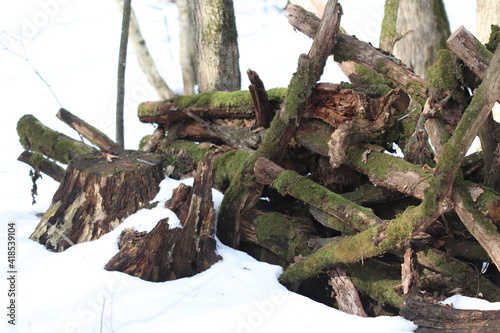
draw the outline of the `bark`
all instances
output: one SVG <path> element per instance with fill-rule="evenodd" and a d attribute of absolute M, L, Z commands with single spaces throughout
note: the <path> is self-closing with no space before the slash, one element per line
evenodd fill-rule
<path fill-rule="evenodd" d="M 141 33 L 135 12 L 131 8 L 130 21 L 130 29 L 129 37 L 135 50 L 140 67 L 148 79 L 149 82 L 155 90 L 160 98 L 165 99 L 171 98 L 175 95 L 168 86 L 164 79 L 161 76 L 147 48 L 146 43 Z M 123 11 L 123 0 L 116 0 L 121 11 Z"/>
<path fill-rule="evenodd" d="M 377 73 L 391 82 L 406 89 L 409 94 L 418 101 L 424 101 L 427 97 L 428 82 L 412 72 L 411 70 L 401 65 L 401 61 L 390 55 L 384 53 L 367 43 L 361 41 L 352 36 L 350 36 L 339 32 L 337 45 L 333 48 L 335 62 L 353 61 L 358 64 L 362 65 Z M 319 20 L 317 17 L 309 14 L 301 8 L 296 6 L 291 5 L 287 7 L 289 23 L 296 29 L 311 37 L 315 36 Z"/>
<path fill-rule="evenodd" d="M 412 321 L 420 327 L 414 332 L 426 332 L 428 333 L 437 332 L 496 332 L 500 324 L 500 311 L 463 310 L 455 309 L 449 305 L 439 304 L 424 301 L 411 298 L 405 300 L 405 307 L 401 310 L 400 315 L 407 319 Z"/>
<path fill-rule="evenodd" d="M 37 118 L 32 115 L 25 115 L 17 122 L 17 130 L 20 141 L 24 149 L 42 154 L 54 160 L 64 164 L 68 164 L 70 160 L 80 154 L 94 152 L 95 149 L 79 141 L 77 141 L 61 133 L 52 130 L 41 123 Z"/>
<path fill-rule="evenodd" d="M 209 268 L 222 258 L 216 253 L 215 228 L 216 214 L 211 196 L 213 171 L 212 165 L 217 153 L 209 153 L 199 165 L 192 190 L 186 191 L 183 185 L 166 205 L 177 213 L 181 221 L 182 228 L 169 229 L 168 219 L 160 220 L 156 226 L 146 235 L 136 242 L 128 242 L 121 249 L 106 265 L 105 269 L 110 271 L 117 270 L 149 281 L 158 282 L 178 279 L 192 276 Z"/>
<path fill-rule="evenodd" d="M 88 140 L 93 144 L 101 149 L 105 150 L 122 149 L 120 146 L 113 141 L 105 134 L 65 109 L 61 108 L 56 116 Z"/>
<path fill-rule="evenodd" d="M 335 293 L 335 297 L 339 305 L 339 310 L 344 312 L 362 317 L 369 317 L 364 310 L 358 293 L 354 285 L 351 280 L 348 276 L 345 270 L 339 267 L 334 268 L 330 269 L 327 273 L 330 278 L 329 283 L 333 288 Z"/>
<path fill-rule="evenodd" d="M 130 151 L 123 151 L 114 155 L 103 153 L 93 153 L 80 155 L 71 161 L 49 208 L 30 237 L 33 240 L 42 244 L 51 251 L 62 251 L 75 244 L 100 238 L 104 234 L 112 230 L 123 221 L 126 217 L 149 204 L 159 190 L 159 184 L 163 177 L 162 166 L 162 160 L 153 154 Z"/>
<path fill-rule="evenodd" d="M 257 73 L 249 69 L 247 72 L 251 84 L 249 88 L 255 108 L 255 112 L 256 126 L 258 127 L 267 128 L 271 122 L 273 114 L 271 110 L 271 105 L 270 105 L 268 96 L 263 83 Z"/>
<path fill-rule="evenodd" d="M 159 125 L 148 140 L 140 150 L 143 151 L 148 152 L 152 152 L 156 151 L 157 148 L 159 143 L 165 136 L 165 129 L 163 125 Z"/>
<path fill-rule="evenodd" d="M 194 18 L 194 27 L 196 40 L 198 60 L 198 70 L 197 79 L 200 92 L 221 91 L 232 91 L 239 90 L 241 86 L 241 79 L 238 60 L 239 56 L 237 41 L 237 32 L 236 28 L 233 4 L 232 0 L 216 0 L 210 1 L 206 0 L 196 1 L 191 0 L 190 4 L 192 7 Z"/>
<path fill-rule="evenodd" d="M 24 151 L 18 158 L 18 160 L 29 165 L 36 170 L 38 170 L 46 174 L 55 180 L 59 182 L 61 181 L 66 170 L 55 163 L 44 157 L 40 154 L 28 152 L 29 151 Z"/>

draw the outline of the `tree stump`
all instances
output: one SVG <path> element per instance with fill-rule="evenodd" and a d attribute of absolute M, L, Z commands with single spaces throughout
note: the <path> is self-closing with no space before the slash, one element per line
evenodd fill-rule
<path fill-rule="evenodd" d="M 49 250 L 58 252 L 66 249 L 75 244 L 96 239 L 115 228 L 127 217 L 138 210 L 148 205 L 158 192 L 160 183 L 163 178 L 162 165 L 162 159 L 156 154 L 134 151 L 100 152 L 80 155 L 71 160 L 59 187 L 54 196 L 50 207 L 44 215 L 30 238 L 46 246 Z"/>
<path fill-rule="evenodd" d="M 216 253 L 215 226 L 216 214 L 213 204 L 211 191 L 213 182 L 213 162 L 219 153 L 210 151 L 198 165 L 193 187 L 191 188 L 182 184 L 175 190 L 171 199 L 166 203 L 166 207 L 173 210 L 178 216 L 181 222 L 182 228 L 169 228 L 168 219 L 162 219 L 148 234 L 141 234 L 129 229 L 124 232 L 119 242 L 120 250 L 105 266 L 106 271 L 120 271 L 148 281 L 159 282 L 192 276 L 206 270 L 222 258 Z"/>

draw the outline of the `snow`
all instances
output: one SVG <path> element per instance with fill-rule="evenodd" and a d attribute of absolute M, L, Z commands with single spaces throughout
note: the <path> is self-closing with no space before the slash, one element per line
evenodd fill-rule
<path fill-rule="evenodd" d="M 15 223 L 17 242 L 16 326 L 8 325 L 6 316 L 8 280 L 3 277 L 0 287 L 4 312 L 2 322 L 8 332 L 158 332 L 177 330 L 190 331 L 198 329 L 208 332 L 315 332 L 323 330 L 362 332 L 411 332 L 417 327 L 400 317 L 361 318 L 346 314 L 286 290 L 277 280 L 282 271 L 280 267 L 257 261 L 245 253 L 231 249 L 218 242 L 217 252 L 224 258 L 208 270 L 193 277 L 160 283 L 147 282 L 121 273 L 104 271 L 103 266 L 118 251 L 116 243 L 121 230 L 127 227 L 148 231 L 162 218 L 169 217 L 170 227 L 179 227 L 177 216 L 160 205 L 150 210 L 144 209 L 129 217 L 116 229 L 98 240 L 76 245 L 61 253 L 53 253 L 29 239 L 39 220 L 36 214 L 47 210 L 58 183 L 46 177 L 39 180 L 37 203 L 31 206 L 29 167 L 15 160 L 22 151 L 15 129 L 18 118 L 30 112 L 47 126 L 78 139 L 77 135 L 54 116 L 61 105 L 114 138 L 115 81 L 121 17 L 113 0 L 32 0 L 14 1 L 0 0 L 0 93 L 2 156 L 0 162 L 0 225 L 1 269 L 7 277 L 7 223 Z M 307 51 L 312 41 L 291 29 L 279 8 L 284 6 L 285 0 L 235 0 L 239 34 L 240 60 L 244 87 L 249 86 L 244 74 L 248 67 L 258 72 L 267 87 L 286 87 L 296 67 L 298 55 Z M 134 7 L 151 52 L 162 74 L 173 90 L 179 93 L 181 88 L 180 69 L 177 64 L 178 40 L 176 9 L 174 4 L 158 0 L 134 1 Z M 135 111 L 139 102 L 159 99 L 140 70 L 131 47 L 127 67 L 126 105 L 125 119 L 127 148 L 135 149 L 140 138 L 153 132 L 154 126 L 138 122 Z M 351 33 L 376 45 L 382 16 L 383 0 L 344 2 L 343 26 Z M 446 2 L 453 30 L 463 23 L 474 33 L 473 7 L 468 0 Z M 346 79 L 329 59 L 322 81 L 338 82 Z M 165 179 L 155 201 L 166 201 L 180 181 Z M 459 297 L 452 300 L 453 304 L 474 304 L 477 300 Z M 220 206 L 222 195 L 213 190 L 215 206 Z M 499 304 L 479 304 L 479 306 L 500 308 Z M 50 86 L 56 97 L 36 73 L 35 69 Z"/>

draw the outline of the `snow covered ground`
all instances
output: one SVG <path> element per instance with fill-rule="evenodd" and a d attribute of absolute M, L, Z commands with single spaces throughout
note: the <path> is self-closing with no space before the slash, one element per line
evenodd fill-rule
<path fill-rule="evenodd" d="M 0 266 L 3 276 L 0 284 L 2 321 L 8 332 L 161 332 L 178 329 L 189 332 L 198 329 L 208 332 L 316 332 L 322 330 L 361 332 L 411 332 L 415 327 L 412 323 L 397 317 L 360 318 L 345 314 L 288 291 L 276 281 L 282 268 L 257 261 L 245 254 L 231 249 L 219 243 L 218 250 L 223 259 L 209 270 L 194 277 L 163 283 L 150 283 L 121 273 L 104 271 L 102 267 L 117 252 L 116 239 L 125 226 L 149 231 L 162 217 L 169 216 L 171 222 L 176 219 L 172 212 L 159 208 L 141 211 L 130 217 L 114 231 L 95 241 L 77 245 L 62 253 L 51 253 L 28 238 L 40 219 L 35 214 L 42 213 L 47 209 L 58 184 L 47 177 L 39 181 L 37 203 L 31 206 L 29 167 L 15 160 L 22 151 L 15 129 L 17 121 L 22 115 L 31 113 L 48 126 L 76 138 L 76 134 L 54 116 L 61 105 L 114 138 L 115 81 L 121 19 L 114 0 L 31 0 L 15 1 L 0 0 L 0 136 L 3 142 L 0 163 Z M 296 67 L 298 55 L 308 51 L 311 40 L 292 30 L 279 8 L 284 7 L 285 0 L 235 0 L 242 72 L 249 68 L 259 73 L 267 88 L 286 87 Z M 177 58 L 178 34 L 175 4 L 158 0 L 135 0 L 134 4 L 143 34 L 162 74 L 172 89 L 180 93 L 181 79 Z M 152 133 L 153 126 L 139 123 L 136 116 L 137 103 L 159 99 L 146 81 L 130 49 L 127 71 L 126 104 L 126 146 L 133 150 L 142 136 Z M 377 44 L 384 1 L 352 0 L 344 3 L 343 27 L 360 39 Z M 15 225 L 16 242 L 16 326 L 8 325 L 9 283 L 7 247 L 8 225 Z M 446 3 L 453 31 L 462 23 L 473 33 L 475 29 L 473 1 L 448 1 Z M 333 63 L 328 62 L 323 81 L 338 82 L 345 79 Z M 179 182 L 166 179 L 156 200 L 165 201 Z M 469 304 L 473 301 L 464 297 L 452 301 Z M 220 193 L 214 192 L 216 205 L 222 200 Z M 35 69 L 50 86 L 54 94 L 36 73 Z M 249 86 L 245 78 L 242 87 Z M 500 308 L 499 304 L 487 305 Z"/>

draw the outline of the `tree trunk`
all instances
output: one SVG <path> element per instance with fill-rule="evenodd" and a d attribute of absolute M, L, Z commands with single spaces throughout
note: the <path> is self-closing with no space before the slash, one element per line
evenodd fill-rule
<path fill-rule="evenodd" d="M 198 59 L 198 83 L 200 92 L 219 91 L 232 91 L 239 90 L 241 86 L 241 76 L 239 68 L 239 54 L 237 42 L 237 34 L 233 4 L 232 0 L 203 0 L 197 1 L 191 0 L 191 4 L 194 16 L 194 27 L 196 40 Z"/>
<path fill-rule="evenodd" d="M 479 40 L 483 43 L 488 42 L 491 32 L 491 25 L 500 25 L 500 3 L 496 0 L 477 0 L 476 9 L 476 22 L 477 36 Z"/>
<path fill-rule="evenodd" d="M 51 251 L 62 251 L 75 244 L 100 238 L 104 234 L 112 230 L 128 216 L 140 209 L 147 206 L 159 190 L 159 184 L 163 177 L 162 166 L 162 160 L 154 154 L 131 151 L 122 151 L 111 153 L 93 153 L 80 155 L 71 161 L 60 185 L 53 198 L 51 205 L 44 215 L 30 238 L 42 244 Z"/>
<path fill-rule="evenodd" d="M 437 60 L 437 51 L 442 48 L 446 47 L 445 42 L 450 34 L 449 24 L 447 18 L 445 9 L 442 0 L 421 0 L 417 1 L 409 0 L 387 0 L 385 6 L 385 15 L 381 33 L 381 48 L 393 54 L 410 68 L 418 75 L 425 79 L 427 68 Z"/>
<path fill-rule="evenodd" d="M 189 0 L 176 0 L 179 13 L 180 33 L 180 44 L 179 57 L 182 73 L 183 81 L 184 95 L 195 94 L 195 87 L 197 83 L 196 79 L 196 75 L 198 68 L 196 53 L 196 42 L 193 27 L 193 16 L 192 9 L 190 6 Z"/>

